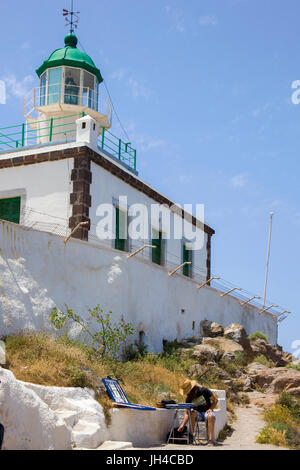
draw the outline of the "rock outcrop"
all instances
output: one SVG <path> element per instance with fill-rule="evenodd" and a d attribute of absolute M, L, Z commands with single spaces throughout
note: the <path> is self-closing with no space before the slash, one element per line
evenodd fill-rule
<path fill-rule="evenodd" d="M 3 449 L 10 450 L 68 450 L 72 449 L 71 431 L 63 420 L 53 411 L 48 406 L 35 392 L 26 387 L 26 385 L 18 381 L 10 371 L 0 368 L 0 420 L 5 428 L 5 432 L 3 445 Z"/>
<path fill-rule="evenodd" d="M 229 353 L 234 354 L 240 352 L 238 353 L 243 353 L 244 351 L 243 347 L 239 344 L 234 341 L 233 340 L 222 337 L 218 337 L 214 338 L 204 338 L 203 341 L 202 345 L 209 345 L 218 349 L 221 356 L 225 353 Z"/>
<path fill-rule="evenodd" d="M 205 337 L 212 337 L 212 338 L 216 337 L 223 336 L 224 332 L 224 328 L 220 325 L 214 322 L 209 321 L 207 320 L 203 320 L 200 324 L 200 331 L 202 336 Z"/>
<path fill-rule="evenodd" d="M 292 359 L 292 355 L 287 353 L 283 353 L 281 348 L 277 346 L 272 345 L 268 343 L 262 339 L 257 339 L 251 342 L 251 346 L 253 353 L 254 358 L 261 355 L 266 356 L 267 360 L 272 362 L 276 367 L 283 367 L 289 363 Z"/>
<path fill-rule="evenodd" d="M 217 362 L 220 359 L 221 355 L 219 350 L 215 347 L 211 345 L 207 344 L 203 344 L 201 345 L 197 345 L 194 349 L 194 351 L 191 357 L 201 364 L 206 363 L 209 361 L 213 361 Z"/>
<path fill-rule="evenodd" d="M 88 389 L 77 388 L 49 387 L 26 383 L 24 383 L 25 386 L 35 392 L 40 398 L 52 410 L 68 425 L 71 432 L 74 447 L 93 449 L 99 447 L 103 442 L 107 440 L 109 436 L 107 431 L 103 409 L 101 405 L 94 399 L 95 395 L 93 391 Z"/>
<path fill-rule="evenodd" d="M 270 368 L 260 364 L 254 362 L 248 366 L 248 372 L 250 376 L 257 385 L 261 387 L 266 391 L 270 393 L 278 393 L 282 391 L 289 391 L 293 390 L 294 394 L 296 389 L 300 387 L 300 372 L 294 369 L 282 367 Z"/>
<path fill-rule="evenodd" d="M 253 357 L 253 353 L 250 342 L 249 338 L 243 326 L 239 324 L 231 324 L 231 325 L 224 329 L 224 337 L 233 341 L 241 345 L 245 352 L 247 356 L 247 357 L 251 358 Z"/>

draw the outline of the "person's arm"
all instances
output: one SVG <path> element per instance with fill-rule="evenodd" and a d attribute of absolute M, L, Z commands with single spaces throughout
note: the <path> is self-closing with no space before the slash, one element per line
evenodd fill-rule
<path fill-rule="evenodd" d="M 210 400 L 211 402 L 211 406 L 212 410 L 216 408 L 218 403 L 218 399 L 213 393 Z"/>

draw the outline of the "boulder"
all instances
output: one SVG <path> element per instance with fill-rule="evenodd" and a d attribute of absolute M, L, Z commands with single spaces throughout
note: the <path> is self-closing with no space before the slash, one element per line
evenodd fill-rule
<path fill-rule="evenodd" d="M 292 359 L 291 355 L 287 353 L 282 352 L 282 348 L 279 346 L 275 346 L 266 342 L 265 340 L 261 339 L 257 339 L 251 342 L 251 346 L 253 353 L 254 358 L 261 355 L 265 356 L 268 360 L 274 363 L 275 367 L 283 367 L 289 363 Z"/>
<path fill-rule="evenodd" d="M 268 342 L 262 339 L 256 339 L 251 341 L 251 346 L 253 353 L 254 358 L 258 356 L 262 355 L 266 356 L 267 352 L 267 346 L 266 348 L 267 343 Z"/>
<path fill-rule="evenodd" d="M 214 338 L 215 337 L 223 336 L 224 332 L 224 328 L 220 325 L 214 322 L 212 322 L 208 320 L 202 320 L 200 324 L 200 331 L 202 336 L 205 337 L 210 337 Z"/>
<path fill-rule="evenodd" d="M 225 338 L 230 339 L 239 344 L 242 346 L 247 356 L 247 357 L 251 358 L 253 357 L 253 353 L 250 342 L 249 338 L 243 326 L 239 324 L 231 324 L 231 325 L 226 328 L 225 327 L 224 334 Z"/>
<path fill-rule="evenodd" d="M 300 372 L 296 370 L 283 367 L 269 368 L 260 364 L 256 363 L 252 363 L 248 368 L 248 372 L 256 384 L 262 387 L 270 393 L 277 393 L 300 387 Z"/>
<path fill-rule="evenodd" d="M 241 381 L 242 389 L 243 392 L 250 392 L 254 390 L 255 386 L 253 381 L 252 378 L 246 375 L 243 376 L 238 379 Z"/>
<path fill-rule="evenodd" d="M 209 361 L 217 361 L 220 359 L 221 355 L 218 349 L 208 344 L 204 345 L 203 344 L 201 345 L 197 345 L 194 349 L 194 351 L 191 357 L 196 360 L 201 364 L 207 363 Z"/>
<path fill-rule="evenodd" d="M 190 367 L 189 372 L 189 376 L 192 378 L 197 380 L 197 377 L 200 377 L 205 371 L 207 367 L 203 366 L 199 364 L 194 364 Z"/>
<path fill-rule="evenodd" d="M 44 402 L 39 397 L 35 392 L 29 389 L 21 382 L 17 381 L 12 372 L 0 368 L 0 421 L 4 425 L 5 431 L 3 449 L 8 450 L 72 450 L 71 431 L 62 419 Z"/>
<path fill-rule="evenodd" d="M 287 388 L 286 393 L 293 396 L 300 397 L 300 387 L 297 387 L 293 388 Z"/>
<path fill-rule="evenodd" d="M 266 345 L 266 351 L 267 349 L 266 355 L 268 360 L 272 361 L 275 365 L 275 367 L 282 367 L 286 366 L 289 362 L 289 360 L 285 359 L 285 357 L 283 353 L 281 348 L 268 343 Z"/>
<path fill-rule="evenodd" d="M 221 353 L 222 354 L 226 353 L 230 353 L 234 354 L 238 352 L 243 353 L 244 351 L 243 347 L 237 343 L 229 339 L 222 337 L 217 337 L 215 338 L 204 338 L 202 344 L 205 345 L 209 345 L 214 347 L 218 349 Z"/>
<path fill-rule="evenodd" d="M 105 418 L 102 406 L 94 399 L 95 395 L 92 390 L 79 388 L 48 387 L 34 384 L 24 383 L 25 386 L 35 392 L 48 406 L 52 410 L 56 413 L 56 415 L 63 419 L 70 428 L 72 433 L 73 444 L 77 447 L 89 449 L 95 449 L 108 439 L 109 435 L 106 427 Z"/>
<path fill-rule="evenodd" d="M 235 353 L 231 352 L 227 352 L 223 354 L 222 359 L 229 362 L 232 361 L 234 361 L 236 358 Z"/>

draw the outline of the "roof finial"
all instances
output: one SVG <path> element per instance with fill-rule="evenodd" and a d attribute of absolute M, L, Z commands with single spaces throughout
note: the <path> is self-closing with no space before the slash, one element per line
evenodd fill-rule
<path fill-rule="evenodd" d="M 71 0 L 71 10 L 63 9 L 63 16 L 67 18 L 66 19 L 67 22 L 65 26 L 67 27 L 70 26 L 70 34 L 74 34 L 75 30 L 78 26 L 79 20 L 79 16 L 80 12 L 74 12 L 74 5 L 73 7 L 74 2 L 75 1 Z"/>

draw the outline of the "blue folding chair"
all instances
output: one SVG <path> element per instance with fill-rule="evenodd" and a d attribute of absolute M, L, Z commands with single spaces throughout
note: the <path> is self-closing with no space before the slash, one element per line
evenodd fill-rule
<path fill-rule="evenodd" d="M 109 377 L 101 379 L 110 397 L 118 407 L 123 408 L 128 408 L 137 410 L 150 411 L 156 411 L 156 408 L 141 405 L 137 404 L 132 404 L 128 399 L 118 380 L 113 379 Z"/>

